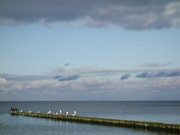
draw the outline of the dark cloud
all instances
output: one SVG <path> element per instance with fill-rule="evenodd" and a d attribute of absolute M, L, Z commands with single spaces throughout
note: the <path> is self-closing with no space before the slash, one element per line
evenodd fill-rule
<path fill-rule="evenodd" d="M 63 66 L 67 67 L 71 64 L 69 63 L 67 63 Z"/>
<path fill-rule="evenodd" d="M 90 27 L 105 27 L 115 25 L 128 29 L 133 29 L 137 30 L 146 29 L 152 29 L 152 28 L 156 29 L 176 27 L 180 28 L 180 23 L 179 19 L 180 15 L 180 4 L 179 0 L 170 0 L 172 1 L 164 0 L 149 0 L 143 1 L 145 0 L 49 0 L 11 0 L 13 1 L 7 0 L 0 0 L 0 25 L 15 25 L 35 23 L 42 23 L 47 24 L 55 22 L 62 22 L 79 21 L 83 25 Z"/>
<path fill-rule="evenodd" d="M 173 77 L 180 76 L 180 72 L 179 71 L 176 71 L 172 72 L 154 72 L 156 73 L 150 72 L 144 72 L 140 74 L 136 75 L 136 78 L 150 78 L 163 77 Z"/>
<path fill-rule="evenodd" d="M 150 77 L 150 76 L 148 72 L 144 72 L 135 76 L 137 77 L 135 78 L 146 78 Z"/>
<path fill-rule="evenodd" d="M 68 75 L 70 76 L 58 77 L 59 82 L 60 81 L 68 81 L 75 80 L 81 77 L 79 76 L 81 75 Z"/>
<path fill-rule="evenodd" d="M 127 79 L 131 76 L 128 74 L 123 75 L 120 79 L 123 80 Z"/>
<path fill-rule="evenodd" d="M 180 72 L 176 71 L 176 72 L 169 73 L 168 76 L 172 77 L 175 76 L 180 76 Z"/>
<path fill-rule="evenodd" d="M 62 77 L 59 75 L 58 75 L 54 77 L 54 79 L 58 79 Z"/>

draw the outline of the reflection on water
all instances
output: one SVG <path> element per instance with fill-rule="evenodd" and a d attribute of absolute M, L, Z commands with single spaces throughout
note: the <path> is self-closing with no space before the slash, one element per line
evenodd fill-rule
<path fill-rule="evenodd" d="M 108 126 L 88 124 L 77 123 L 73 122 L 61 121 L 39 118 L 28 117 L 20 116 L 13 116 L 9 115 L 9 107 L 15 107 L 20 108 L 24 110 L 28 110 L 30 109 L 34 111 L 40 110 L 42 112 L 46 112 L 49 110 L 54 111 L 54 112 L 60 109 L 65 110 L 72 112 L 75 110 L 78 112 L 78 115 L 102 117 L 113 118 L 125 118 L 129 117 L 135 119 L 153 119 L 153 121 L 156 117 L 159 122 L 158 116 L 162 116 L 160 118 L 164 119 L 160 121 L 167 121 L 174 122 L 174 118 L 175 120 L 180 123 L 180 102 L 144 102 L 146 103 L 140 102 L 81 102 L 24 102 L 6 102 L 4 103 L 0 102 L 0 135 L 30 135 L 34 134 L 43 135 L 99 135 L 132 135 L 179 135 L 174 133 L 175 134 L 165 132 L 149 131 L 140 129 L 124 128 Z"/>

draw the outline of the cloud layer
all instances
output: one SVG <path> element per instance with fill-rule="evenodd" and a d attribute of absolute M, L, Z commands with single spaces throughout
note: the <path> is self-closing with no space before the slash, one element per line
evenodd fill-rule
<path fill-rule="evenodd" d="M 152 67 L 150 68 L 155 67 L 155 68 L 158 67 L 164 67 L 170 65 L 168 63 L 164 64 L 156 63 L 145 63 L 139 66 L 146 67 Z"/>
<path fill-rule="evenodd" d="M 175 71 L 173 72 L 144 72 L 140 74 L 136 75 L 136 78 L 150 78 L 165 77 L 175 77 L 180 76 L 180 72 L 179 71 Z"/>
<path fill-rule="evenodd" d="M 158 70 L 160 71 L 154 70 L 150 71 L 140 70 L 120 70 L 106 69 L 89 66 L 72 69 L 64 69 L 64 72 L 57 70 L 59 73 L 58 74 L 53 70 L 51 74 L 35 76 L 28 76 L 4 74 L 0 74 L 0 100 L 17 100 L 14 98 L 18 98 L 18 100 L 180 100 L 179 96 L 180 92 L 180 69 Z M 134 79 L 132 75 L 136 75 Z M 126 72 L 131 74 L 125 74 Z M 147 78 L 153 78 L 151 79 L 145 79 Z M 128 81 L 122 81 L 126 79 Z M 56 69 L 61 69 L 60 67 Z M 122 77 L 119 79 L 120 75 Z"/>
<path fill-rule="evenodd" d="M 79 76 L 81 75 L 73 75 L 59 76 L 60 75 L 54 77 L 56 78 L 53 79 L 58 79 L 60 81 L 68 81 L 75 80 L 81 77 Z"/>
<path fill-rule="evenodd" d="M 112 81 L 108 79 L 104 78 L 102 79 L 86 78 L 77 82 L 75 81 L 55 81 L 47 80 L 31 81 L 27 83 L 21 82 L 15 82 L 9 81 L 4 78 L 0 78 L 0 100 L 15 100 L 15 96 L 20 100 L 62 100 L 118 100 L 179 100 L 180 88 L 180 80 L 176 79 L 158 79 L 146 81 L 147 80 L 141 81 L 126 81 L 128 82 L 120 81 Z M 11 99 L 8 97 L 12 97 Z"/>
<path fill-rule="evenodd" d="M 113 25 L 122 27 L 126 29 L 140 30 L 144 29 L 148 29 L 175 28 L 180 28 L 180 2 L 177 0 L 166 1 L 164 0 L 145 0 L 147 1 L 141 0 L 110 0 L 112 1 L 106 0 L 85 0 L 87 1 L 81 0 L 50 0 L 52 1 L 46 0 L 12 0 L 14 1 L 0 0 L 0 25 L 16 25 L 36 23 L 41 23 L 46 24 L 58 22 L 68 22 L 77 21 L 80 25 L 84 25 L 90 27 L 108 27 Z"/>

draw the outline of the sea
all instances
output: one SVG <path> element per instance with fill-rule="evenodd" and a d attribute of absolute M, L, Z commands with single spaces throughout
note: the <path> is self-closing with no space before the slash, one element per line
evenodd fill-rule
<path fill-rule="evenodd" d="M 47 113 L 50 109 L 51 113 L 60 111 L 61 109 L 64 114 L 67 110 L 70 115 L 73 111 L 77 111 L 77 116 L 104 118 L 140 121 L 155 122 L 171 124 L 180 124 L 180 101 L 5 101 L 7 102 L 1 101 L 0 104 L 0 135 L 179 135 L 177 133 L 150 131 L 139 129 L 126 128 L 109 126 L 88 124 L 53 120 L 47 119 L 30 117 L 20 116 L 14 116 L 10 115 L 9 111 L 11 107 L 20 109 L 24 112 L 30 110 L 34 112 L 40 111 L 42 113 Z"/>

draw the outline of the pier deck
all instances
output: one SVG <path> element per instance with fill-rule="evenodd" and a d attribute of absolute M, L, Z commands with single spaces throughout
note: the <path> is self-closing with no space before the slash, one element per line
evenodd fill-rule
<path fill-rule="evenodd" d="M 15 112 L 11 111 L 10 114 L 13 115 L 19 115 L 31 117 L 35 117 L 42 118 L 58 120 L 64 121 L 68 121 L 82 123 L 98 124 L 102 125 L 115 126 L 124 127 L 133 128 L 137 128 L 141 129 L 150 130 L 164 131 L 171 132 L 180 133 L 180 125 L 172 124 L 165 124 L 161 123 L 147 122 L 136 121 L 122 120 L 109 119 L 99 118 L 83 117 L 77 116 L 73 116 L 57 115 L 49 114 L 39 113 L 35 113 L 19 112 Z"/>

